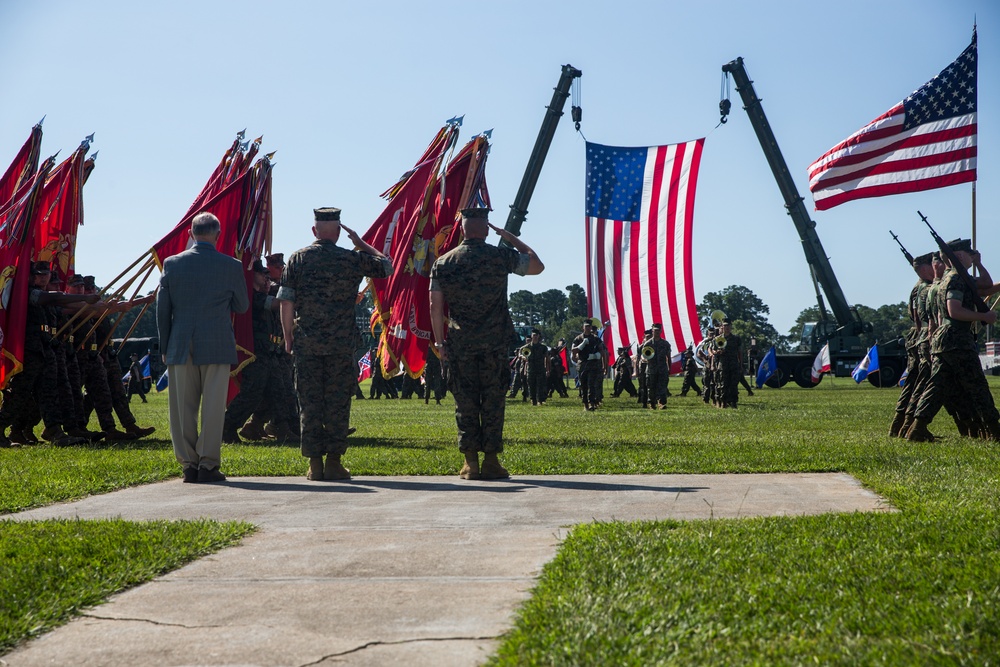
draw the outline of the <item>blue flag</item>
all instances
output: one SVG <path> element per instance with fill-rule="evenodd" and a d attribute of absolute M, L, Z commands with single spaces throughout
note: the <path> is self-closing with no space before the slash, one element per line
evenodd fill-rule
<path fill-rule="evenodd" d="M 158 392 L 161 392 L 167 388 L 168 384 L 168 375 L 166 370 L 164 372 L 155 385 Z"/>
<path fill-rule="evenodd" d="M 899 381 L 898 384 L 899 387 L 904 387 L 908 377 L 908 369 L 906 369 L 901 376 Z"/>
<path fill-rule="evenodd" d="M 871 374 L 879 371 L 879 362 L 876 342 L 869 350 L 865 357 L 852 372 L 852 376 L 857 384 L 865 380 Z"/>
<path fill-rule="evenodd" d="M 766 382 L 777 370 L 776 350 L 773 345 L 760 362 L 755 381 L 757 388 L 761 388 Z"/>

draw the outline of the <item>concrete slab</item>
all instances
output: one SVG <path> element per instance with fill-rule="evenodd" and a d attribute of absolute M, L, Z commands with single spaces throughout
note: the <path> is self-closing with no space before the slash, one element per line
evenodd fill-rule
<path fill-rule="evenodd" d="M 597 520 L 700 519 L 890 510 L 886 502 L 846 474 L 811 474 L 543 476 L 519 477 L 503 482 L 463 481 L 453 477 L 363 477 L 344 483 L 309 482 L 302 478 L 235 478 L 221 485 L 190 485 L 174 480 L 11 515 L 12 520 L 123 517 L 130 520 L 210 518 L 253 522 L 262 529 L 238 546 L 213 555 L 119 595 L 64 626 L 3 657 L 1 665 L 79 665 L 475 665 L 488 658 L 544 565 L 573 524 Z"/>

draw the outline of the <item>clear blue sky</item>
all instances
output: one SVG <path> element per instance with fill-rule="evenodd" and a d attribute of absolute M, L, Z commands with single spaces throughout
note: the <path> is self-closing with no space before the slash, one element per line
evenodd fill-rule
<path fill-rule="evenodd" d="M 815 299 L 801 245 L 736 93 L 730 123 L 716 130 L 722 64 L 742 55 L 801 194 L 810 202 L 805 169 L 814 159 L 937 74 L 968 46 L 975 17 L 980 28 L 978 246 L 1000 280 L 1000 130 L 1000 4 L 996 0 L 792 2 L 492 2 L 470 3 L 246 1 L 101 2 L 4 0 L 0 4 L 0 160 L 5 168 L 36 122 L 45 114 L 43 153 L 66 156 L 92 131 L 100 157 L 85 191 L 85 224 L 79 235 L 77 269 L 107 282 L 176 224 L 239 129 L 264 137 L 263 152 L 275 151 L 274 250 L 288 253 L 310 242 L 311 210 L 318 206 L 341 206 L 345 221 L 364 231 L 384 207 L 378 195 L 415 161 L 445 119 L 465 113 L 464 138 L 493 127 L 493 145 L 487 175 L 498 224 L 505 220 L 563 63 L 582 68 L 583 132 L 590 141 L 616 145 L 654 145 L 707 136 L 695 210 L 695 285 L 697 297 L 736 284 L 747 286 L 771 307 L 770 322 L 783 334 Z M 932 249 L 915 210 L 926 213 L 946 238 L 971 234 L 971 186 L 965 185 L 924 193 L 852 202 L 812 217 L 849 302 L 873 306 L 904 301 L 915 279 L 888 235 L 891 227 L 915 255 Z M 585 281 L 584 212 L 584 142 L 566 115 L 557 132 L 522 230 L 547 265 L 538 277 L 511 279 L 511 290 L 543 291 Z"/>

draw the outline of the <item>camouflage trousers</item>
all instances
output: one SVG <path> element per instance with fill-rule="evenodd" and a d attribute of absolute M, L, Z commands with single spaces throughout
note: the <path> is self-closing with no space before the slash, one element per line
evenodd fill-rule
<path fill-rule="evenodd" d="M 915 418 L 930 423 L 942 406 L 954 405 L 956 419 L 977 419 L 985 423 L 990 423 L 1000 419 L 1000 415 L 996 408 L 977 353 L 974 349 L 949 351 L 932 354 L 931 373 L 927 390 L 922 393 L 914 414 Z"/>
<path fill-rule="evenodd" d="M 459 451 L 464 452 L 494 452 L 499 453 L 503 451 L 502 435 L 504 422 L 508 371 L 506 350 L 502 348 L 490 350 L 459 350 L 452 347 L 448 350 L 447 379 L 448 388 L 455 398 Z"/>
<path fill-rule="evenodd" d="M 718 404 L 725 406 L 736 406 L 738 402 L 739 394 L 738 390 L 742 374 L 742 370 L 738 364 L 725 365 L 718 371 L 716 393 L 716 400 Z"/>
<path fill-rule="evenodd" d="M 540 370 L 529 369 L 527 377 L 528 396 L 533 403 L 540 403 L 545 401 L 547 397 L 547 377 L 543 366 Z"/>
<path fill-rule="evenodd" d="M 630 375 L 616 373 L 612 396 L 617 397 L 622 393 L 626 393 L 633 398 L 637 396 L 637 391 L 633 383 Z"/>
<path fill-rule="evenodd" d="M 280 401 L 280 392 L 283 387 L 277 358 L 273 356 L 260 355 L 240 372 L 239 381 L 239 392 L 230 403 L 226 410 L 225 428 L 240 428 L 261 405 L 278 405 Z"/>
<path fill-rule="evenodd" d="M 348 349 L 328 355 L 307 355 L 296 353 L 294 357 L 295 371 L 295 386 L 300 408 L 301 455 L 311 458 L 328 454 L 341 455 L 348 449 L 347 439 L 350 420 L 351 401 L 356 384 L 357 370 L 352 351 Z"/>
<path fill-rule="evenodd" d="M 596 364 L 591 365 L 592 362 L 586 361 L 580 365 L 580 371 L 581 396 L 584 406 L 595 406 L 598 402 L 602 400 L 602 387 L 604 376 L 603 366 Z"/>
<path fill-rule="evenodd" d="M 286 424 L 295 431 L 299 423 L 299 411 L 295 389 L 295 374 L 293 357 L 285 352 L 276 357 L 275 364 L 277 368 L 276 381 L 277 385 L 274 402 L 266 400 L 258 404 L 253 413 L 254 417 L 262 422 L 272 421 L 276 426 Z"/>
<path fill-rule="evenodd" d="M 912 345 L 906 348 L 907 355 L 906 380 L 896 404 L 895 412 L 900 413 L 906 413 L 911 403 L 915 411 L 915 404 L 912 399 L 920 384 L 920 374 L 926 370 L 922 368 L 919 347 L 919 345 Z M 929 368 L 927 368 L 924 378 L 924 383 L 929 375 Z M 919 396 L 918 392 L 915 396 Z"/>
<path fill-rule="evenodd" d="M 684 396 L 688 391 L 693 390 L 700 395 L 702 391 L 697 382 L 696 377 L 696 372 L 693 368 L 685 372 L 681 393 Z"/>
<path fill-rule="evenodd" d="M 84 419 L 81 427 L 88 423 L 91 411 L 96 411 L 99 425 L 102 431 L 109 431 L 116 428 L 113 412 L 114 407 L 107 375 L 107 369 L 103 360 L 96 352 L 80 351 L 77 354 L 77 361 L 80 371 L 82 384 L 86 391 L 84 398 Z"/>
<path fill-rule="evenodd" d="M 667 388 L 668 372 L 661 370 L 654 370 L 652 365 L 647 366 L 646 381 L 646 385 L 649 403 L 654 404 L 665 405 L 667 400 Z"/>
<path fill-rule="evenodd" d="M 12 378 L 8 387 L 4 392 L 3 404 L 0 408 L 0 426 L 21 428 L 34 425 L 37 421 L 39 412 L 46 426 L 55 426 L 61 423 L 62 417 L 56 397 L 56 362 L 53 350 L 49 348 L 38 351 L 25 350 L 23 370 Z"/>

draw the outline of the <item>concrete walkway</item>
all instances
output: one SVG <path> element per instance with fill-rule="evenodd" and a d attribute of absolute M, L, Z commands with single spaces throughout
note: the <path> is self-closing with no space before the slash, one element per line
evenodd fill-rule
<path fill-rule="evenodd" d="M 598 520 L 700 519 L 888 510 L 886 503 L 847 474 L 749 474 L 743 475 L 543 476 L 519 477 L 503 482 L 463 481 L 453 477 L 363 477 L 347 483 L 309 482 L 302 478 L 233 478 L 221 485 L 191 485 L 172 480 L 13 515 L 14 520 L 60 517 L 100 518 L 120 516 L 130 520 L 210 518 L 253 522 L 261 529 L 242 543 L 121 594 L 62 627 L 1 658 L 0 665 L 91 665 L 133 667 L 137 665 L 473 665 L 483 662 L 496 647 L 497 638 L 511 626 L 514 610 L 527 598 L 539 572 L 573 524 Z"/>

